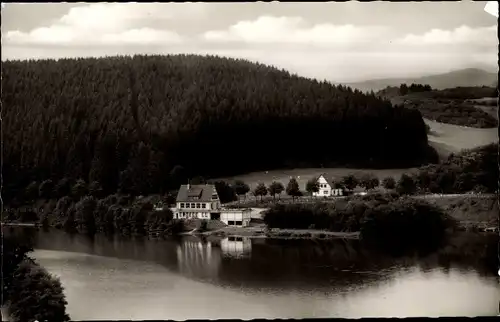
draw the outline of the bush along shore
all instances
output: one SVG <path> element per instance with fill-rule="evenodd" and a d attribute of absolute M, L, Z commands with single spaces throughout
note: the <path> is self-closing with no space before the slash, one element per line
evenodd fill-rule
<path fill-rule="evenodd" d="M 9 321 L 47 321 L 56 322 L 69 321 L 70 319 L 66 311 L 67 304 L 61 283 L 57 277 L 51 275 L 47 271 L 27 255 L 33 250 L 30 246 L 20 242 L 13 238 L 3 238 L 2 261 L 2 307 L 5 307 L 9 317 Z"/>
<path fill-rule="evenodd" d="M 318 229 L 333 232 L 360 232 L 360 238 L 366 240 L 378 243 L 403 242 L 409 244 L 427 239 L 439 240 L 447 229 L 453 229 L 457 223 L 439 208 L 424 201 L 406 197 L 401 198 L 388 194 L 373 194 L 375 195 L 360 196 L 349 198 L 341 202 L 331 203 L 320 202 L 305 204 L 279 204 L 272 207 L 264 214 L 264 221 L 269 228 L 296 229 Z"/>

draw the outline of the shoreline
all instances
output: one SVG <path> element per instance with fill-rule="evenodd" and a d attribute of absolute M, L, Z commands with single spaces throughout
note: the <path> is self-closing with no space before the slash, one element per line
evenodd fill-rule
<path fill-rule="evenodd" d="M 360 232 L 335 232 L 312 229 L 268 229 L 262 221 L 262 212 L 268 209 L 270 205 L 261 204 L 258 208 L 252 207 L 252 223 L 246 227 L 238 227 L 230 226 L 220 227 L 218 224 L 211 229 L 202 232 L 193 226 L 188 230 L 174 234 L 161 230 L 152 230 L 146 229 L 147 232 L 140 235 L 154 238 L 172 236 L 192 236 L 215 237 L 239 237 L 260 239 L 265 238 L 292 239 L 321 239 L 338 238 L 359 239 Z M 439 205 L 449 215 L 456 220 L 458 224 L 456 231 L 498 232 L 498 218 L 493 219 L 492 214 L 493 209 L 474 208 L 467 206 L 465 210 L 457 206 L 457 201 L 472 199 L 478 201 L 482 199 L 490 200 L 496 199 L 494 194 L 416 194 L 408 197 L 418 199 L 424 199 L 434 204 Z M 11 221 L 4 221 L 0 223 L 2 227 L 27 227 L 42 228 L 41 223 L 26 223 Z M 313 198 L 307 197 L 297 203 L 313 203 L 318 202 L 334 203 L 347 197 L 321 198 Z M 273 205 L 281 203 L 286 204 L 292 200 L 277 200 Z M 63 229 L 52 223 L 49 227 L 61 230 Z M 114 232 L 121 235 L 128 235 L 130 233 Z M 231 209 L 231 203 L 222 205 Z M 243 206 L 241 200 L 238 205 Z M 76 233 L 83 233 L 81 230 Z M 256 202 L 250 200 L 246 202 Z M 98 228 L 98 233 L 102 230 Z"/>
<path fill-rule="evenodd" d="M 226 227 L 217 230 L 202 232 L 195 232 L 191 234 L 187 234 L 185 235 L 212 237 L 210 236 L 226 238 L 227 237 L 236 237 L 256 239 L 333 239 L 337 238 L 350 239 L 359 239 L 360 233 L 359 231 L 353 232 L 337 232 L 309 229 L 280 229 L 274 228 L 272 229 L 252 227 Z"/>

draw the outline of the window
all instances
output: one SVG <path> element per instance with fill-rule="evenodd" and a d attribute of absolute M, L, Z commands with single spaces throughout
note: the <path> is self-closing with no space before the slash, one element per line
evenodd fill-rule
<path fill-rule="evenodd" d="M 193 203 L 189 204 L 191 205 L 190 208 L 195 208 L 195 204 Z"/>
<path fill-rule="evenodd" d="M 196 208 L 200 209 L 199 208 L 201 207 L 199 203 L 196 203 Z"/>
<path fill-rule="evenodd" d="M 234 225 L 234 221 L 228 221 L 228 225 Z"/>
<path fill-rule="evenodd" d="M 213 194 L 212 196 L 212 200 L 214 200 L 218 199 L 218 195 L 217 194 Z"/>
<path fill-rule="evenodd" d="M 228 237 L 228 241 L 235 241 L 236 238 L 231 236 L 232 237 Z"/>
<path fill-rule="evenodd" d="M 243 240 L 243 238 L 241 237 L 235 237 L 235 241 L 238 241 L 242 242 Z"/>
<path fill-rule="evenodd" d="M 180 203 L 180 208 L 184 208 L 184 203 Z"/>
<path fill-rule="evenodd" d="M 325 190 L 324 193 L 326 196 L 328 194 L 328 190 Z"/>
<path fill-rule="evenodd" d="M 235 221 L 235 225 L 241 226 L 242 225 L 242 221 Z"/>
<path fill-rule="evenodd" d="M 201 203 L 203 204 L 201 205 L 204 210 L 206 208 L 206 204 L 205 203 Z"/>

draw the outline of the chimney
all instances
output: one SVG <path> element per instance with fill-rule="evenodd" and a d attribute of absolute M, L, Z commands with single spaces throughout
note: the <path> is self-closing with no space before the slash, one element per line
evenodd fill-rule
<path fill-rule="evenodd" d="M 190 188 L 190 180 L 188 180 L 187 189 L 188 191 Z"/>

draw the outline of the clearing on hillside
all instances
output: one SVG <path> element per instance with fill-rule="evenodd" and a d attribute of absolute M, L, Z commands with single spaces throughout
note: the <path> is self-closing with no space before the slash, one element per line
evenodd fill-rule
<path fill-rule="evenodd" d="M 429 144 L 436 149 L 441 158 L 446 158 L 449 154 L 458 152 L 464 149 L 470 149 L 486 145 L 498 141 L 498 132 L 497 128 L 489 128 L 485 129 L 466 127 L 456 125 L 441 123 L 426 119 L 424 119 L 431 129 L 428 135 Z"/>

